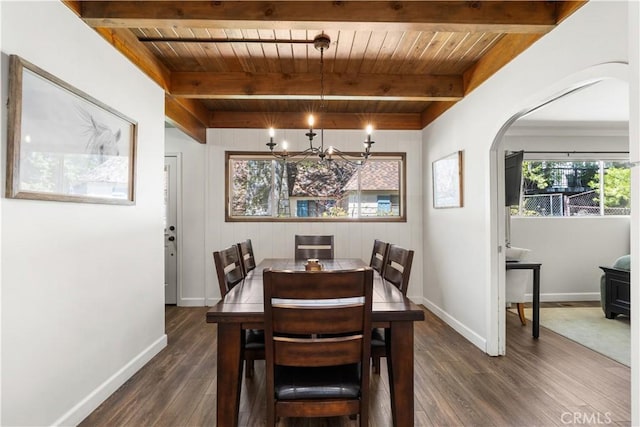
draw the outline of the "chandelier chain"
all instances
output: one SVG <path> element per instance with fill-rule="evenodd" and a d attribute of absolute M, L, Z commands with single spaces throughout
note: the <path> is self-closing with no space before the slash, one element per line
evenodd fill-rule
<path fill-rule="evenodd" d="M 366 126 L 366 130 L 367 136 L 364 142 L 364 150 L 360 154 L 360 158 L 356 160 L 350 155 L 339 150 L 331 145 L 325 150 L 324 143 L 324 127 L 322 124 L 322 115 L 326 113 L 325 91 L 324 58 L 324 51 L 330 47 L 331 39 L 323 32 L 314 38 L 314 47 L 320 51 L 320 105 L 319 112 L 321 116 L 319 132 L 320 134 L 320 147 L 314 146 L 313 141 L 317 134 L 314 130 L 315 121 L 313 115 L 309 115 L 308 123 L 309 127 L 308 132 L 304 134 L 308 138 L 309 144 L 309 148 L 301 152 L 295 153 L 287 152 L 286 144 L 283 140 L 283 151 L 278 153 L 273 149 L 277 145 L 274 141 L 274 128 L 269 128 L 269 142 L 266 144 L 273 156 L 284 161 L 293 161 L 290 156 L 294 155 L 300 162 L 312 155 L 317 155 L 321 161 L 331 161 L 336 156 L 347 162 L 360 166 L 364 164 L 370 156 L 372 145 L 376 142 L 371 139 L 372 128 L 371 124 Z"/>

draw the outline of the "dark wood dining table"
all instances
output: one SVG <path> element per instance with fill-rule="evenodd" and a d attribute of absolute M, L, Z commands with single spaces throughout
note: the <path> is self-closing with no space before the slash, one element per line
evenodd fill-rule
<path fill-rule="evenodd" d="M 218 327 L 217 354 L 217 427 L 234 427 L 238 425 L 238 418 L 242 379 L 242 342 L 244 329 L 264 329 L 263 290 L 262 272 L 266 267 L 281 270 L 304 270 L 305 261 L 289 259 L 264 259 L 254 270 L 250 272 L 242 283 L 237 285 L 219 302 L 208 311 L 206 317 L 207 323 L 216 323 Z M 390 340 L 387 344 L 387 364 L 389 379 L 393 425 L 397 427 L 414 426 L 414 347 L 413 322 L 425 320 L 424 311 L 406 297 L 394 286 L 386 282 L 374 270 L 374 282 L 372 316 L 374 327 L 390 328 Z M 344 270 L 363 267 L 369 265 L 359 259 L 320 260 L 325 270 Z"/>

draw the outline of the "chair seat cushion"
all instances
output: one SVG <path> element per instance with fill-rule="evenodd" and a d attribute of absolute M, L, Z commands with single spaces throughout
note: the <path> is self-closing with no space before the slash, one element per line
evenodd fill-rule
<path fill-rule="evenodd" d="M 358 363 L 349 365 L 322 367 L 300 367 L 276 366 L 274 371 L 275 393 L 276 399 L 285 400 L 346 398 L 358 398 L 360 394 L 360 371 Z"/>
<path fill-rule="evenodd" d="M 265 347 L 265 341 L 264 330 L 254 329 L 248 329 L 245 333 L 245 348 L 250 349 L 257 349 Z"/>
<path fill-rule="evenodd" d="M 384 347 L 385 345 L 385 330 L 382 328 L 374 328 L 372 331 L 371 341 L 371 345 L 374 347 L 378 347 L 379 346 Z"/>

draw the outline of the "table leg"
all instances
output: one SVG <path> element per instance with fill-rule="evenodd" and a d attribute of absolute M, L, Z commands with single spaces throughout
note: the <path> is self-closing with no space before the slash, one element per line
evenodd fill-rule
<path fill-rule="evenodd" d="M 241 341 L 242 331 L 239 323 L 218 323 L 217 354 L 217 427 L 234 427 L 238 425 L 238 418 L 242 379 Z"/>
<path fill-rule="evenodd" d="M 387 329 L 387 362 L 391 399 L 391 404 L 393 423 L 394 427 L 410 427 L 414 426 L 414 358 L 413 321 L 399 321 L 397 322 L 391 322 L 390 328 Z"/>
<path fill-rule="evenodd" d="M 540 305 L 540 268 L 534 268 L 533 271 L 533 321 L 532 330 L 533 338 L 537 339 L 539 336 L 539 327 Z"/>

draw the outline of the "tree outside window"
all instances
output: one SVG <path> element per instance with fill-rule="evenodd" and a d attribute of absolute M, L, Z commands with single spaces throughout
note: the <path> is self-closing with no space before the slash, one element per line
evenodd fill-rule
<path fill-rule="evenodd" d="M 595 215 L 630 215 L 631 172 L 628 163 L 608 161 L 524 161 L 523 166 L 523 180 L 521 204 L 518 208 L 518 214 L 525 216 L 572 216 Z"/>
<path fill-rule="evenodd" d="M 403 201 L 405 153 L 386 153 L 370 157 L 366 162 L 361 162 L 356 154 L 350 162 L 340 159 L 327 160 L 309 159 L 298 159 L 294 156 L 284 161 L 262 154 L 238 152 L 227 152 L 227 220 L 288 221 L 320 220 L 347 221 L 370 220 L 405 221 Z"/>

